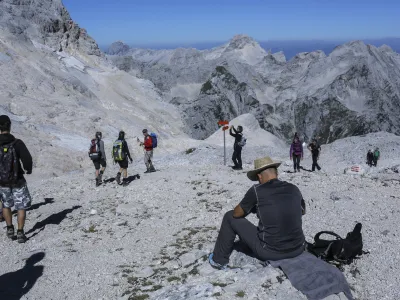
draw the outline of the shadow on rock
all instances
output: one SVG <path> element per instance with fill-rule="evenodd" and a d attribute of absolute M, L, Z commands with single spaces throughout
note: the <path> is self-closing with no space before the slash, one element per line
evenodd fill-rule
<path fill-rule="evenodd" d="M 29 209 L 26 210 L 29 211 L 30 211 L 38 209 L 42 206 L 49 204 L 53 204 L 54 202 L 54 198 L 46 198 L 45 197 L 44 202 L 37 203 L 32 205 Z M 17 210 L 14 210 L 12 215 L 17 214 Z"/>
<path fill-rule="evenodd" d="M 43 271 L 44 267 L 40 265 L 35 267 L 35 264 L 39 263 L 45 256 L 45 252 L 41 252 L 34 254 L 26 260 L 25 266 L 21 269 L 17 271 L 4 274 L 0 276 L 0 299 L 9 300 L 18 300 L 28 293 L 35 284 L 38 279 L 43 275 Z"/>
<path fill-rule="evenodd" d="M 81 206 L 75 206 L 69 209 L 66 209 L 58 213 L 56 213 L 48 217 L 42 221 L 36 223 L 32 229 L 25 233 L 29 234 L 38 230 L 38 232 L 37 232 L 30 237 L 28 238 L 31 238 L 38 234 L 41 231 L 48 225 L 52 224 L 54 225 L 58 225 L 65 219 L 67 215 L 77 209 L 81 208 Z"/>

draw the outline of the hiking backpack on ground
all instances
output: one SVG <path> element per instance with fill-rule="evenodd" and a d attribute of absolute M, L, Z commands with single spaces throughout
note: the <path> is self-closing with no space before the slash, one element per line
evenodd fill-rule
<path fill-rule="evenodd" d="M 306 250 L 312 254 L 328 262 L 343 264 L 349 264 L 358 256 L 363 254 L 363 245 L 361 232 L 362 224 L 358 222 L 353 231 L 348 233 L 345 239 L 341 238 L 338 234 L 328 231 L 322 231 L 316 234 L 314 238 L 314 244 L 307 243 Z M 320 238 L 321 234 L 330 235 L 336 238 L 332 240 L 325 240 Z"/>
<path fill-rule="evenodd" d="M 0 157 L 0 185 L 10 185 L 15 184 L 18 180 L 18 158 L 14 146 L 17 141 L 16 139 L 15 141 L 9 144 L 1 146 Z"/>
<path fill-rule="evenodd" d="M 113 145 L 112 156 L 114 159 L 114 161 L 123 161 L 126 159 L 126 155 L 124 151 L 123 150 L 123 141 L 121 140 L 116 140 Z"/>
<path fill-rule="evenodd" d="M 151 133 L 150 136 L 152 140 L 152 146 L 153 148 L 157 148 L 157 141 L 158 143 L 157 139 L 157 135 L 155 133 Z"/>
<path fill-rule="evenodd" d="M 99 143 L 96 139 L 92 139 L 91 142 L 91 144 L 89 150 L 89 156 L 91 159 L 92 160 L 99 160 L 101 156 L 100 150 Z"/>
<path fill-rule="evenodd" d="M 246 145 L 247 139 L 242 135 L 241 139 L 238 143 L 238 146 L 243 147 Z"/>

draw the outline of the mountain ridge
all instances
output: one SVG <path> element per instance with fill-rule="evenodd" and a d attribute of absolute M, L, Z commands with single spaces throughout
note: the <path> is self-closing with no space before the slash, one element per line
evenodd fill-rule
<path fill-rule="evenodd" d="M 186 132 L 196 138 L 205 138 L 216 129 L 217 117 L 231 118 L 244 113 L 249 113 L 249 109 L 237 110 L 234 115 L 228 105 L 219 113 L 220 108 L 216 101 L 227 99 L 232 103 L 251 95 L 258 103 L 257 118 L 265 129 L 289 141 L 295 131 L 299 131 L 306 139 L 318 135 L 328 142 L 351 135 L 383 130 L 400 134 L 400 124 L 394 119 L 399 110 L 400 85 L 398 80 L 400 73 L 400 55 L 387 46 L 376 47 L 359 41 L 354 41 L 338 46 L 328 55 L 321 51 L 299 53 L 288 61 L 283 54 L 264 51 L 257 42 L 246 36 L 240 34 L 227 43 L 209 50 L 184 49 L 162 50 L 130 49 L 123 56 L 107 56 L 118 67 L 152 81 L 167 100 L 179 106 L 186 124 L 192 129 Z M 201 92 L 206 83 L 215 83 L 220 76 L 215 72 L 218 67 L 224 67 L 234 80 L 247 86 L 248 95 L 244 96 L 238 90 L 218 89 L 220 93 L 206 96 Z M 215 104 L 214 112 L 210 111 L 210 102 Z M 182 91 L 182 97 L 173 91 Z M 202 110 L 202 100 L 207 108 Z M 196 117 L 193 108 L 200 115 Z M 338 116 L 343 116 L 343 120 L 338 120 Z M 216 117 L 210 119 L 210 113 Z M 328 113 L 331 108 L 335 113 Z"/>

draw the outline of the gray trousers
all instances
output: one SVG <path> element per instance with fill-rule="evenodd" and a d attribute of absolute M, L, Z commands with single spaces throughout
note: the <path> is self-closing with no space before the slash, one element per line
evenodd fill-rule
<path fill-rule="evenodd" d="M 153 168 L 152 160 L 153 156 L 153 150 L 149 150 L 151 151 L 145 151 L 144 158 L 144 162 L 146 166 L 147 169 Z"/>
<path fill-rule="evenodd" d="M 213 253 L 214 253 L 213 260 L 218 263 L 223 265 L 228 264 L 230 256 L 234 248 L 234 241 L 237 234 L 240 238 L 241 242 L 245 243 L 250 250 L 251 250 L 255 257 L 261 261 L 274 260 L 278 260 L 295 257 L 301 254 L 305 248 L 301 248 L 295 251 L 288 253 L 280 253 L 263 248 L 264 244 L 259 238 L 257 234 L 258 232 L 256 226 L 248 220 L 244 218 L 233 218 L 233 210 L 227 212 L 224 216 Z"/>

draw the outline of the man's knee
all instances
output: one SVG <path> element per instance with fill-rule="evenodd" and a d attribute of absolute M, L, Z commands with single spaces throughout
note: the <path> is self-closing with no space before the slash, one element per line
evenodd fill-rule
<path fill-rule="evenodd" d="M 223 218 L 223 221 L 227 221 L 229 222 L 232 218 L 233 220 L 233 210 L 229 210 L 231 211 L 226 212 Z"/>

